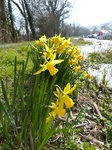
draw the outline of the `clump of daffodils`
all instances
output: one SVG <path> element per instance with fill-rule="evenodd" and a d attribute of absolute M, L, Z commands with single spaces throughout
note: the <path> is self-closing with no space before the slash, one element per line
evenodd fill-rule
<path fill-rule="evenodd" d="M 64 72 L 71 75 L 74 83 L 80 83 L 80 81 L 79 82 L 75 82 L 74 75 L 78 76 L 78 81 L 79 80 L 81 80 L 79 78 L 85 80 L 86 78 L 91 79 L 91 75 L 85 71 L 80 72 L 82 70 L 80 62 L 84 60 L 84 56 L 80 53 L 80 51 L 79 47 L 76 48 L 70 41 L 70 39 L 67 39 L 63 37 L 62 38 L 60 34 L 59 35 L 55 35 L 54 37 L 47 39 L 45 35 L 43 36 L 37 41 L 36 42 L 37 45 L 32 47 L 34 51 L 30 53 L 32 59 L 35 64 L 36 61 L 38 65 L 39 63 L 39 69 L 33 74 L 36 75 L 37 75 L 44 71 L 48 70 L 50 75 L 53 76 L 57 74 L 59 71 L 60 75 L 58 79 L 58 80 L 61 78 L 64 73 Z M 76 84 L 71 88 L 70 89 L 71 76 L 69 79 L 69 75 L 67 77 L 63 79 L 64 80 L 66 79 L 67 83 L 62 86 L 66 85 L 66 86 L 63 91 L 59 86 L 56 87 L 56 91 L 54 93 L 55 97 L 57 98 L 55 102 L 56 103 L 52 102 L 50 106 L 47 106 L 53 110 L 49 113 L 49 116 L 46 121 L 49 122 L 51 119 L 56 117 L 56 115 L 61 115 L 59 116 L 64 117 L 65 113 L 66 113 L 66 109 L 73 107 L 74 103 L 72 99 L 69 96 L 69 94 L 73 92 L 75 90 L 76 86 Z M 57 66 L 59 65 L 63 65 L 61 67 Z M 41 63 L 38 62 L 42 59 Z M 37 59 L 35 59 L 37 55 L 38 56 Z M 70 71 L 66 72 L 68 68 L 68 70 Z M 58 69 L 61 68 L 60 70 Z"/>
<path fill-rule="evenodd" d="M 73 107 L 74 103 L 73 101 L 69 96 L 69 94 L 73 92 L 75 90 L 76 86 L 76 85 L 71 88 L 70 87 L 70 83 L 68 83 L 64 89 L 64 92 L 58 85 L 55 92 L 54 93 L 54 94 L 56 97 L 57 98 L 56 103 L 52 103 L 54 102 L 50 103 L 53 105 L 49 106 L 52 110 L 49 114 L 49 116 L 46 121 L 49 122 L 52 117 L 55 118 L 57 114 L 58 115 L 61 115 L 59 116 L 64 117 L 65 113 L 66 113 L 66 109 L 69 108 Z M 64 106 L 65 104 L 65 108 Z"/>
<path fill-rule="evenodd" d="M 42 64 L 40 64 L 41 69 L 34 73 L 36 74 L 33 75 L 37 75 L 44 71 L 48 70 L 51 76 L 56 75 L 59 70 L 57 70 L 59 69 L 54 67 L 54 66 L 63 62 L 65 60 L 63 59 L 59 59 L 63 52 L 66 52 L 66 56 L 69 55 L 69 65 L 72 69 L 75 72 L 79 72 L 81 71 L 81 67 L 79 63 L 79 61 L 85 60 L 84 59 L 84 58 L 82 54 L 80 54 L 79 46 L 78 48 L 74 47 L 70 41 L 70 39 L 67 39 L 63 37 L 62 38 L 60 34 L 59 36 L 55 35 L 54 37 L 47 39 L 45 35 L 43 36 L 37 41 L 36 42 L 38 45 L 38 49 L 36 48 L 35 48 L 36 50 L 41 49 L 42 51 L 38 53 L 41 53 L 41 57 L 44 58 L 44 63 Z"/>

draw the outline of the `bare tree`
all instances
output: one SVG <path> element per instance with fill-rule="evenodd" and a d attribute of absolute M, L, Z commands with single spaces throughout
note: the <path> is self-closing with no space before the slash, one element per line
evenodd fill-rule
<path fill-rule="evenodd" d="M 43 31 L 43 34 L 45 34 L 49 31 L 48 30 L 46 27 L 46 24 L 49 24 L 50 30 L 49 30 L 52 35 L 51 36 L 55 34 L 59 34 L 60 30 L 61 24 L 67 17 L 68 19 L 68 16 L 73 5 L 69 2 L 67 1 L 69 0 L 40 0 L 40 4 L 38 0 L 37 0 L 33 0 L 35 1 L 33 4 L 34 8 L 34 12 L 38 12 L 36 14 L 34 13 L 37 25 L 37 28 L 38 26 L 40 31 L 41 35 Z M 39 8 L 37 4 L 38 3 L 39 4 Z M 38 2 L 37 3 L 36 2 L 36 1 Z"/>
<path fill-rule="evenodd" d="M 49 37 L 52 36 L 55 34 L 59 34 L 61 31 L 62 26 L 63 28 L 63 23 L 66 18 L 68 18 L 68 17 L 73 5 L 73 3 L 71 3 L 67 0 L 23 0 L 15 1 L 17 0 L 12 0 L 10 1 L 14 3 L 19 10 L 24 19 L 26 32 L 27 36 L 27 40 L 29 40 L 30 35 L 29 31 L 29 27 L 30 27 L 33 37 L 35 37 L 37 31 L 40 35 L 47 34 L 45 35 Z"/>

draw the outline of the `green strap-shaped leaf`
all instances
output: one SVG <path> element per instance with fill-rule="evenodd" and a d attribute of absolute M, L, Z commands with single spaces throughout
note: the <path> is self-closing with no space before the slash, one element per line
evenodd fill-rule
<path fill-rule="evenodd" d="M 58 121 L 58 122 L 54 124 L 48 132 L 48 133 L 41 144 L 39 148 L 39 150 L 42 150 L 45 145 L 53 134 L 55 132 L 56 128 L 58 125 L 60 121 Z"/>
<path fill-rule="evenodd" d="M 9 104 L 6 92 L 3 81 L 1 81 L 3 94 L 4 95 L 4 99 L 9 113 L 8 115 L 10 118 L 11 122 L 15 125 L 15 121 L 14 121 L 12 112 Z M 5 112 L 6 113 L 7 112 L 5 108 L 5 106 L 3 110 L 5 109 L 4 113 Z"/>

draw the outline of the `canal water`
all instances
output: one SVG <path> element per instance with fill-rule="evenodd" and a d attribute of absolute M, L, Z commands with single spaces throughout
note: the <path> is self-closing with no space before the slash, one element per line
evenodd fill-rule
<path fill-rule="evenodd" d="M 85 41 L 89 41 L 94 43 L 91 45 L 80 46 L 81 53 L 85 54 L 84 55 L 85 60 L 88 57 L 89 53 L 97 52 L 101 53 L 102 52 L 106 52 L 108 50 L 112 50 L 112 41 L 108 40 L 102 40 L 94 39 L 84 38 Z M 112 88 L 112 64 L 99 64 L 98 67 L 94 65 L 94 68 L 89 67 L 88 70 L 88 72 L 91 72 L 91 76 L 96 76 L 98 82 L 100 83 L 103 78 L 104 72 L 106 76 L 105 78 L 107 82 L 107 86 L 111 88 Z M 92 69 L 92 73 L 91 71 Z M 97 68 L 99 69 L 96 69 Z"/>

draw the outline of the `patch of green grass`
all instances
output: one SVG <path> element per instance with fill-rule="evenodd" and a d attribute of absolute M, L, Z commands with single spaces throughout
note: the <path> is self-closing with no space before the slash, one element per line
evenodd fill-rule
<path fill-rule="evenodd" d="M 97 148 L 93 145 L 92 145 L 88 142 L 84 142 L 83 145 L 84 150 L 95 150 Z"/>
<path fill-rule="evenodd" d="M 81 46 L 79 45 L 83 46 L 86 45 L 90 45 L 94 43 L 87 41 L 86 41 L 83 39 L 79 39 L 71 38 L 72 43 L 76 46 Z"/>
<path fill-rule="evenodd" d="M 23 42 L 25 43 L 9 44 L 0 45 L 0 78 L 2 78 L 2 79 L 6 77 L 7 76 L 11 78 L 13 78 L 14 70 L 14 65 L 15 55 L 17 58 L 17 66 L 18 70 L 20 68 L 23 61 L 26 61 L 27 57 L 27 53 L 26 48 L 28 46 L 29 42 Z M 27 71 L 30 71 L 32 68 L 33 64 L 31 60 L 28 61 Z"/>
<path fill-rule="evenodd" d="M 103 53 L 96 52 L 89 54 L 88 58 L 89 58 L 92 63 L 102 64 L 100 63 L 112 64 L 112 51 L 108 50 L 110 51 L 102 52 Z"/>
<path fill-rule="evenodd" d="M 109 50 L 105 53 L 101 53 L 106 56 L 105 57 L 105 59 L 109 62 L 107 63 L 112 63 L 112 51 L 110 50 Z"/>

